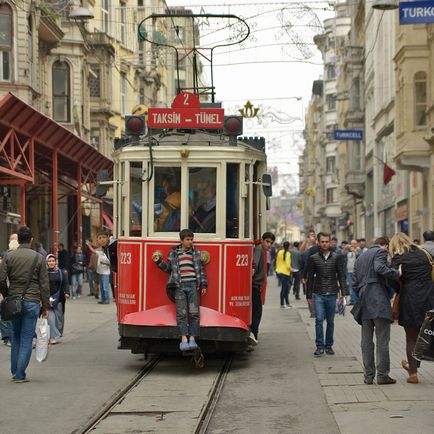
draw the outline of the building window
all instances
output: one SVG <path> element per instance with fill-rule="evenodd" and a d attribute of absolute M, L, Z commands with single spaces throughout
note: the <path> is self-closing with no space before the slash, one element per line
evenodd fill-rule
<path fill-rule="evenodd" d="M 336 110 L 336 95 L 332 94 L 330 94 L 326 96 L 326 98 L 327 110 L 331 111 L 332 110 Z"/>
<path fill-rule="evenodd" d="M 120 90 L 121 104 L 121 113 L 125 115 L 127 108 L 127 81 L 126 74 L 122 73 L 121 74 Z"/>
<path fill-rule="evenodd" d="M 69 65 L 65 62 L 56 61 L 53 65 L 52 70 L 53 101 L 53 119 L 60 122 L 70 122 L 70 70 Z"/>
<path fill-rule="evenodd" d="M 0 81 L 11 81 L 12 55 L 12 10 L 9 5 L 5 4 L 0 4 Z"/>
<path fill-rule="evenodd" d="M 415 95 L 415 121 L 416 127 L 425 127 L 427 124 L 426 114 L 427 102 L 427 73 L 419 71 L 415 75 L 414 81 L 415 89 L 414 93 Z"/>
<path fill-rule="evenodd" d="M 330 80 L 335 78 L 336 76 L 335 66 L 333 64 L 329 64 L 328 66 L 327 64 L 327 79 Z"/>
<path fill-rule="evenodd" d="M 326 198 L 327 204 L 334 203 L 338 202 L 337 201 L 337 188 L 328 188 L 326 191 Z"/>
<path fill-rule="evenodd" d="M 28 73 L 29 84 L 33 87 L 34 65 L 34 60 L 33 39 L 33 26 L 32 17 L 30 14 L 28 17 L 28 37 L 27 41 L 28 51 L 28 60 L 29 64 Z"/>
<path fill-rule="evenodd" d="M 108 33 L 109 29 L 109 18 L 110 4 L 110 0 L 102 0 L 101 10 L 101 14 L 102 32 L 107 33 Z"/>
<path fill-rule="evenodd" d="M 357 78 L 353 81 L 352 94 L 352 106 L 353 110 L 360 110 L 361 106 L 361 85 L 360 80 L 361 79 Z"/>
<path fill-rule="evenodd" d="M 91 64 L 90 67 L 91 72 L 90 74 L 89 81 L 89 85 L 90 97 L 100 97 L 101 85 L 100 78 L 101 74 L 100 65 L 98 64 Z"/>
<path fill-rule="evenodd" d="M 326 157 L 326 167 L 327 173 L 335 173 L 336 169 L 336 156 Z"/>
<path fill-rule="evenodd" d="M 120 4 L 120 31 L 121 43 L 126 46 L 126 39 L 127 41 L 126 34 L 126 4 L 122 2 Z"/>

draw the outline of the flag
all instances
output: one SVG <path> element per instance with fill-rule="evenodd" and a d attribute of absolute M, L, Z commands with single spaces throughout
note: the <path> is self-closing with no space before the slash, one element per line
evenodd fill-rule
<path fill-rule="evenodd" d="M 392 178 L 396 173 L 392 168 L 385 163 L 382 164 L 384 164 L 383 175 L 383 179 L 384 185 L 386 185 L 390 182 Z"/>

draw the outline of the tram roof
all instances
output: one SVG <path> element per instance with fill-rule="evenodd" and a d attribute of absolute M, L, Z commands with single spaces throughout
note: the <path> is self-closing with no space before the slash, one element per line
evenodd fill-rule
<path fill-rule="evenodd" d="M 195 146 L 227 147 L 248 149 L 254 151 L 264 153 L 264 151 L 259 144 L 255 146 L 255 140 L 239 140 L 232 142 L 229 136 L 226 135 L 199 130 L 194 130 L 191 132 L 187 132 L 180 130 L 170 130 L 158 135 L 154 134 L 139 143 L 147 148 L 149 140 L 153 140 L 155 146 L 178 146 L 182 145 Z M 131 149 L 132 146 L 137 146 L 137 144 L 126 144 L 125 148 Z"/>

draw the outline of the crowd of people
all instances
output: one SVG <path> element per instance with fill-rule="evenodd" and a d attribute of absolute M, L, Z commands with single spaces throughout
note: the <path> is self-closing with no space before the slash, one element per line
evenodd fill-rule
<path fill-rule="evenodd" d="M 391 326 L 395 319 L 404 328 L 406 337 L 405 352 L 407 357 L 400 363 L 408 374 L 407 383 L 418 383 L 417 369 L 421 364 L 413 355 L 417 339 L 426 313 L 434 308 L 434 285 L 432 277 L 434 266 L 434 231 L 423 232 L 424 242 L 421 246 L 419 240 L 412 240 L 404 233 L 398 232 L 390 240 L 385 236 L 373 239 L 369 248 L 365 239 L 338 242 L 337 238 L 326 233 L 309 231 L 304 242 L 284 243 L 269 250 L 268 259 L 270 274 L 275 271 L 280 287 L 280 308 L 290 308 L 289 295 L 292 287 L 295 298 L 299 300 L 300 280 L 311 312 L 311 317 L 315 317 L 316 345 L 314 356 L 319 357 L 325 353 L 333 356 L 334 330 L 334 318 L 339 305 L 350 305 L 355 319 L 361 326 L 361 350 L 364 368 L 364 384 L 373 384 L 376 377 L 377 384 L 395 384 L 396 380 L 389 376 L 390 368 L 389 346 Z M 327 324 L 324 335 L 324 319 Z"/>
<path fill-rule="evenodd" d="M 108 231 L 102 230 L 98 232 L 96 246 L 91 239 L 86 240 L 86 246 L 83 252 L 82 246 L 75 244 L 70 254 L 61 242 L 58 247 L 57 256 L 53 253 L 47 253 L 42 244 L 34 241 L 31 229 L 23 225 L 17 232 L 10 235 L 8 249 L 1 253 L 0 262 L 0 293 L 4 297 L 23 291 L 23 314 L 18 318 L 10 320 L 0 319 L 0 332 L 3 343 L 11 348 L 11 369 L 13 380 L 18 383 L 28 381 L 25 373 L 35 341 L 35 328 L 38 317 L 48 318 L 51 345 L 56 344 L 63 337 L 66 299 L 76 300 L 82 296 L 83 276 L 87 274 L 90 291 L 88 295 L 99 299 L 98 304 L 110 304 L 110 287 L 112 272 L 117 270 L 116 240 L 111 239 Z"/>

